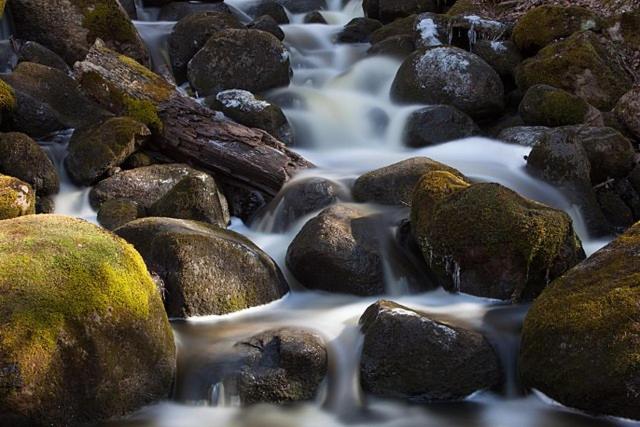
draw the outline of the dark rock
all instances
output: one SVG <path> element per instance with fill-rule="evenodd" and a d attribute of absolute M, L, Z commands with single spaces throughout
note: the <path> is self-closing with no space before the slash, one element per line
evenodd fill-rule
<path fill-rule="evenodd" d="M 640 88 L 636 87 L 620 98 L 617 103 L 614 111 L 617 118 L 631 133 L 636 139 L 640 139 Z"/>
<path fill-rule="evenodd" d="M 399 18 L 403 18 L 417 13 L 428 12 L 433 12 L 437 13 L 442 11 L 444 4 L 437 0 L 363 0 L 363 9 L 367 17 L 379 20 L 384 23 L 389 23 Z"/>
<path fill-rule="evenodd" d="M 599 204 L 605 217 L 612 226 L 619 230 L 624 230 L 634 224 L 634 217 L 633 212 L 629 206 L 624 201 L 614 190 L 606 187 L 600 187 L 595 190 L 596 195 Z"/>
<path fill-rule="evenodd" d="M 68 74 L 71 70 L 64 60 L 57 54 L 41 44 L 31 41 L 27 41 L 25 42 L 17 42 L 20 46 L 17 53 L 19 62 L 30 62 L 39 64 L 58 69 L 63 72 Z"/>
<path fill-rule="evenodd" d="M 517 126 L 504 129 L 498 134 L 497 139 L 506 142 L 526 146 L 533 147 L 545 138 L 550 130 L 548 127 L 540 126 Z"/>
<path fill-rule="evenodd" d="M 36 214 L 49 214 L 54 213 L 55 209 L 55 201 L 51 197 L 45 196 L 36 196 Z"/>
<path fill-rule="evenodd" d="M 383 55 L 395 57 L 403 60 L 414 52 L 416 48 L 414 40 L 411 35 L 399 35 L 384 39 L 384 40 L 372 45 L 367 53 L 371 55 Z"/>
<path fill-rule="evenodd" d="M 255 19 L 266 15 L 271 17 L 279 24 L 289 24 L 289 19 L 287 13 L 282 5 L 275 1 L 268 0 L 266 1 L 259 1 L 251 5 L 243 11 Z"/>
<path fill-rule="evenodd" d="M 346 24 L 342 31 L 336 36 L 336 41 L 339 43 L 368 43 L 373 32 L 382 27 L 382 24 L 377 20 L 369 18 L 355 18 Z"/>
<path fill-rule="evenodd" d="M 247 25 L 247 28 L 252 29 L 264 31 L 271 34 L 275 36 L 278 40 L 283 41 L 285 37 L 283 30 L 279 26 L 278 24 L 271 16 L 265 15 L 255 19 L 254 21 Z"/>
<path fill-rule="evenodd" d="M 208 3 L 197 3 L 182 1 L 173 1 L 161 7 L 158 18 L 159 21 L 179 21 L 191 14 L 201 12 L 218 12 L 231 14 L 231 9 L 224 2 Z"/>
<path fill-rule="evenodd" d="M 479 134 L 480 130 L 473 120 L 467 115 L 454 107 L 447 105 L 431 105 L 433 106 L 424 107 L 412 113 L 408 119 L 404 137 L 405 145 L 412 147 L 423 147 L 468 137 Z"/>
<path fill-rule="evenodd" d="M 484 40 L 478 40 L 473 44 L 472 51 L 486 62 L 504 79 L 508 79 L 513 82 L 515 71 L 517 67 L 522 61 L 522 56 L 514 43 L 508 40 L 502 41 Z"/>
<path fill-rule="evenodd" d="M 146 216 L 146 214 L 142 208 L 135 202 L 127 200 L 114 199 L 116 200 L 109 200 L 102 204 L 97 214 L 97 220 L 102 226 L 109 230 L 113 230 L 130 222 L 139 218 Z"/>
<path fill-rule="evenodd" d="M 317 11 L 313 11 L 306 14 L 303 19 L 303 22 L 309 24 L 327 24 L 327 22 L 321 12 Z"/>
<path fill-rule="evenodd" d="M 620 133 L 614 129 L 601 127 L 567 127 L 564 132 L 570 133 L 575 132 L 574 137 L 582 144 L 585 149 L 591 165 L 591 181 L 594 185 L 605 181 L 609 178 L 621 178 L 625 177 L 630 173 L 634 166 L 634 160 L 635 152 L 632 143 Z"/>
<path fill-rule="evenodd" d="M 529 88 L 526 92 L 519 107 L 519 113 L 526 124 L 532 126 L 547 126 L 551 127 L 581 124 L 586 122 L 590 111 L 590 105 L 581 98 L 566 91 L 546 85 L 536 85 Z"/>

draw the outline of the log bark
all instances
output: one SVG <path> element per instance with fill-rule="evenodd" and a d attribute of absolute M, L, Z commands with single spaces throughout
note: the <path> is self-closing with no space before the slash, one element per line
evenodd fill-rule
<path fill-rule="evenodd" d="M 300 170 L 314 166 L 264 131 L 244 126 L 229 120 L 199 103 L 194 99 L 185 95 L 163 78 L 131 60 L 107 48 L 98 39 L 84 60 L 75 64 L 75 74 L 87 93 L 103 106 L 116 114 L 122 114 L 126 104 L 134 101 L 150 107 L 161 121 L 154 134 L 154 148 L 163 154 L 179 162 L 185 162 L 223 178 L 233 185 L 259 191 L 268 198 L 273 197 L 287 180 Z"/>

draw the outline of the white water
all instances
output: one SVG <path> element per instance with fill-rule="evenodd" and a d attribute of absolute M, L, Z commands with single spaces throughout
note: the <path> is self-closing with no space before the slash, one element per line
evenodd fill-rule
<path fill-rule="evenodd" d="M 619 420 L 587 418 L 533 395 L 526 397 L 519 393 L 515 377 L 518 331 L 527 307 L 509 306 L 491 300 L 447 293 L 441 290 L 415 295 L 393 296 L 394 300 L 410 307 L 458 318 L 485 330 L 497 344 L 507 377 L 507 386 L 502 394 L 479 393 L 458 404 L 410 406 L 400 402 L 376 399 L 361 395 L 357 379 L 359 351 L 362 338 L 357 326 L 359 316 L 376 299 L 304 291 L 292 280 L 292 292 L 282 299 L 267 305 L 224 316 L 212 316 L 173 322 L 180 361 L 174 401 L 149 407 L 114 425 L 177 426 L 459 426 L 525 427 L 532 426 L 600 426 L 625 424 Z M 526 196 L 567 211 L 572 217 L 587 252 L 591 253 L 607 242 L 589 239 L 578 211 L 555 189 L 527 175 L 524 157 L 531 148 L 480 138 L 471 138 L 417 150 L 408 150 L 401 145 L 405 120 L 416 107 L 396 106 L 389 100 L 389 88 L 399 65 L 397 61 L 386 58 L 365 58 L 368 45 L 334 45 L 331 39 L 350 18 L 363 14 L 357 0 L 340 9 L 340 0 L 330 0 L 331 10 L 323 13 L 330 25 L 302 24 L 302 15 L 290 15 L 292 24 L 283 26 L 295 71 L 291 87 L 271 92 L 269 97 L 280 102 L 297 133 L 296 150 L 319 166 L 303 175 L 329 178 L 347 185 L 363 172 L 415 156 L 427 156 L 455 167 L 475 180 L 499 182 Z M 330 370 L 324 389 L 316 401 L 290 408 L 267 405 L 240 409 L 236 400 L 221 398 L 220 386 L 209 378 L 208 365 L 237 341 L 272 326 L 306 326 L 318 331 L 326 338 L 330 359 Z M 284 256 L 289 243 L 306 219 L 302 219 L 286 233 L 278 234 L 251 229 L 235 219 L 231 228 L 244 234 L 271 255 L 285 271 Z M 57 212 L 95 220 L 95 214 L 88 205 L 87 190 L 77 188 L 63 175 L 62 190 L 56 200 Z M 156 71 L 167 65 L 166 39 L 174 23 L 136 21 L 136 25 L 152 51 Z M 48 150 L 63 172 L 64 143 L 50 141 Z M 250 0 L 231 0 L 231 5 L 241 11 Z M 153 13 L 139 8 L 139 16 L 146 20 L 153 19 Z"/>

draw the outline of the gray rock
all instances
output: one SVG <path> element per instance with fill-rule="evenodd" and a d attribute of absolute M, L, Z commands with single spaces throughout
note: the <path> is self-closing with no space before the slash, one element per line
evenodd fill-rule
<path fill-rule="evenodd" d="M 64 60 L 57 54 L 41 44 L 31 41 L 24 42 L 17 42 L 20 46 L 17 53 L 19 62 L 32 62 L 58 69 L 63 72 L 68 74 L 71 70 Z"/>
<path fill-rule="evenodd" d="M 263 15 L 255 19 L 254 21 L 247 25 L 247 28 L 259 30 L 264 31 L 271 34 L 275 36 L 278 40 L 283 41 L 285 37 L 285 35 L 283 31 L 278 24 L 272 17 L 267 15 Z"/>
<path fill-rule="evenodd" d="M 135 202 L 128 200 L 109 200 L 102 204 L 97 214 L 97 219 L 100 225 L 109 230 L 113 230 L 132 221 L 145 216 L 144 210 Z"/>
<path fill-rule="evenodd" d="M 410 147 L 423 147 L 468 137 L 479 134 L 480 130 L 471 117 L 454 107 L 447 105 L 432 105 L 420 109 L 412 113 L 407 121 L 404 139 L 406 145 Z"/>

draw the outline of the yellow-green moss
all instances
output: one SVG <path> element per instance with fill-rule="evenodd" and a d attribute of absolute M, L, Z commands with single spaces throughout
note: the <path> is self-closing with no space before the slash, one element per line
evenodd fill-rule
<path fill-rule="evenodd" d="M 528 90 L 520 106 L 520 113 L 525 122 L 530 125 L 551 126 L 562 126 L 579 124 L 584 123 L 590 108 L 587 102 L 579 97 L 565 91 L 547 86 L 534 86 Z"/>
<path fill-rule="evenodd" d="M 123 43 L 127 43 L 136 42 L 138 37 L 136 29 L 128 17 L 119 6 L 118 2 L 107 0 L 71 0 L 80 10 L 83 15 L 83 21 L 82 25 L 89 31 L 87 38 L 90 43 L 97 38 Z"/>
<path fill-rule="evenodd" d="M 430 215 L 427 212 L 434 208 L 437 203 L 453 193 L 466 188 L 471 185 L 464 180 L 450 172 L 446 171 L 432 171 L 424 175 L 417 184 L 413 192 L 411 215 L 411 223 L 415 224 L 414 228 L 419 234 L 423 234 L 426 221 L 420 220 L 421 216 L 428 220 Z"/>
<path fill-rule="evenodd" d="M 0 0 L 0 16 L 2 16 L 3 15 L 6 3 L 6 0 Z"/>
<path fill-rule="evenodd" d="M 479 15 L 483 13 L 486 9 L 476 0 L 457 0 L 453 6 L 448 10 L 447 15 L 453 16 L 464 15 Z"/>
<path fill-rule="evenodd" d="M 10 111 L 14 109 L 16 105 L 15 93 L 11 87 L 6 83 L 2 80 L 0 80 L 0 111 Z"/>
<path fill-rule="evenodd" d="M 152 102 L 145 100 L 138 100 L 124 95 L 122 99 L 123 109 L 123 114 L 136 120 L 148 126 L 153 130 L 157 132 L 162 132 L 163 125 L 158 113 L 157 109 Z"/>
<path fill-rule="evenodd" d="M 35 192 L 30 185 L 16 178 L 8 176 L 0 175 L 0 220 L 9 219 L 24 215 L 35 214 Z"/>

